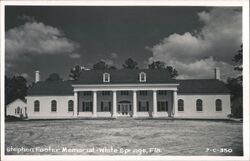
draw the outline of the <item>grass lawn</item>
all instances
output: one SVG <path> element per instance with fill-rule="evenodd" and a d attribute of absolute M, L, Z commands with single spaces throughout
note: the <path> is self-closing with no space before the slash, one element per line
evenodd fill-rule
<path fill-rule="evenodd" d="M 115 120 L 58 120 L 36 121 L 28 121 L 6 122 L 5 139 L 5 147 L 27 148 L 32 149 L 37 148 L 46 149 L 44 148 L 61 149 L 57 151 L 46 150 L 42 151 L 36 149 L 36 151 L 22 151 L 17 154 L 56 154 L 77 155 L 202 155 L 239 156 L 243 155 L 242 123 L 225 121 L 211 121 L 189 120 L 143 120 L 121 119 Z M 116 149 L 119 151 L 106 151 L 105 154 L 101 149 L 105 147 L 109 150 Z M 66 152 L 62 150 L 63 146 L 73 150 Z M 12 150 L 5 153 L 12 155 L 18 153 Z M 221 148 L 225 148 L 223 152 L 215 151 Z M 74 149 L 82 149 L 76 152 Z M 228 152 L 231 148 L 233 152 Z M 94 152 L 90 150 L 94 148 Z M 207 148 L 211 150 L 209 152 Z"/>

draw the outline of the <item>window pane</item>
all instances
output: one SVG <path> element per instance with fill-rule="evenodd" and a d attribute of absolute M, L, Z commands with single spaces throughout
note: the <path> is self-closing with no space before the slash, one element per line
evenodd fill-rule
<path fill-rule="evenodd" d="M 197 112 L 198 111 L 202 111 L 203 110 L 202 107 L 203 109 L 202 100 L 198 99 L 196 103 Z"/>
<path fill-rule="evenodd" d="M 53 112 L 57 111 L 57 103 L 54 99 L 51 103 L 51 111 Z"/>
<path fill-rule="evenodd" d="M 178 111 L 184 111 L 184 102 L 181 98 L 179 101 L 178 99 Z"/>
<path fill-rule="evenodd" d="M 37 99 L 34 103 L 34 112 L 39 112 L 40 110 L 40 103 Z"/>
<path fill-rule="evenodd" d="M 68 110 L 69 112 L 73 111 L 73 102 L 74 101 L 70 100 L 68 102 Z"/>
<path fill-rule="evenodd" d="M 222 101 L 219 99 L 217 99 L 216 102 L 216 111 L 222 111 Z"/>

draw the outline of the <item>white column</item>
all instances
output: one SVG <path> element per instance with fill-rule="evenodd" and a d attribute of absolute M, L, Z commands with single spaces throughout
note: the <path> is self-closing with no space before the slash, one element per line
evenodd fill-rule
<path fill-rule="evenodd" d="M 113 91 L 113 110 L 112 117 L 115 118 L 117 117 L 117 95 L 116 91 Z"/>
<path fill-rule="evenodd" d="M 97 109 L 97 91 L 93 91 L 93 117 L 96 117 Z"/>
<path fill-rule="evenodd" d="M 133 117 L 136 117 L 137 115 L 137 92 L 135 91 L 133 91 Z"/>
<path fill-rule="evenodd" d="M 74 91 L 74 103 L 73 116 L 76 117 L 77 117 L 78 113 L 78 92 L 76 91 Z"/>
<path fill-rule="evenodd" d="M 176 116 L 177 116 L 178 111 L 177 106 L 177 92 L 175 89 L 173 92 L 173 115 Z"/>
<path fill-rule="evenodd" d="M 157 92 L 155 89 L 153 92 L 153 115 L 151 116 L 156 117 L 157 117 Z"/>

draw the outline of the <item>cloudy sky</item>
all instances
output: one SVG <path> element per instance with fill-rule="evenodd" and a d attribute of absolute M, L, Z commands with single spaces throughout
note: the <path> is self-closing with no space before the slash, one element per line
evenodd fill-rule
<path fill-rule="evenodd" d="M 46 6 L 44 7 L 34 6 L 30 7 L 20 6 L 16 7 L 11 6 L 6 7 L 5 32 L 5 48 L 6 52 L 5 56 L 6 72 L 7 76 L 18 75 L 22 75 L 27 78 L 29 82 L 34 81 L 34 74 L 35 70 L 40 70 L 42 79 L 46 79 L 49 73 L 55 72 L 60 74 L 64 79 L 68 79 L 69 69 L 78 64 L 91 69 L 93 64 L 101 60 L 105 61 L 109 64 L 121 68 L 124 61 L 130 57 L 138 62 L 141 68 L 146 68 L 149 62 L 160 60 L 166 62 L 166 64 L 174 66 L 179 71 L 179 78 L 213 78 L 213 73 L 212 69 L 220 66 L 222 78 L 232 77 L 238 74 L 233 70 L 234 64 L 231 59 L 237 52 L 242 42 L 242 13 L 241 8 L 205 7 L 50 7 Z"/>

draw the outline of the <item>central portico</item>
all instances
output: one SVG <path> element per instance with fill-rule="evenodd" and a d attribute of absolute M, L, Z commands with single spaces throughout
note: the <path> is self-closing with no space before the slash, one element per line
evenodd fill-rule
<path fill-rule="evenodd" d="M 170 117 L 174 115 L 177 107 L 177 88 L 178 84 L 118 84 L 86 85 L 82 85 L 73 84 L 74 92 L 74 117 L 111 117 L 116 118 L 120 116 L 137 117 Z"/>

